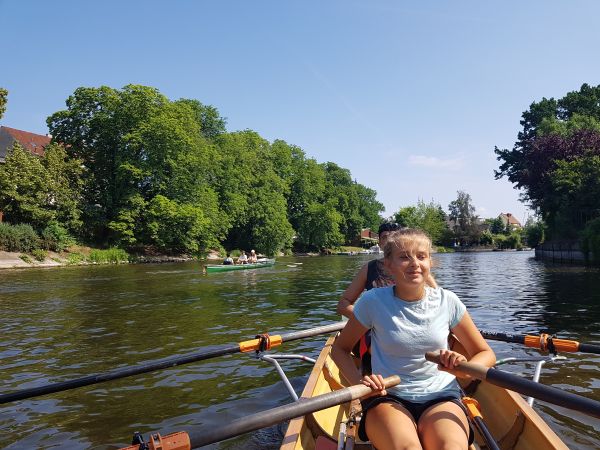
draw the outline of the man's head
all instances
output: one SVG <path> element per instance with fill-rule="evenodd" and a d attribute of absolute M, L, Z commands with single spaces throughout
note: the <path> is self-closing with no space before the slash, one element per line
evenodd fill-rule
<path fill-rule="evenodd" d="M 394 222 L 383 222 L 379 227 L 378 232 L 379 240 L 379 244 L 380 248 L 384 248 L 389 234 L 402 228 L 400 225 Z"/>

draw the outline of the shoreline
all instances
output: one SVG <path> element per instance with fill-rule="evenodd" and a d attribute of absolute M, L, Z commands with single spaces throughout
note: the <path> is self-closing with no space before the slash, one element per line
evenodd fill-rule
<path fill-rule="evenodd" d="M 35 260 L 31 255 L 20 252 L 12 252 L 0 251 L 0 270 L 7 269 L 42 268 L 59 267 L 94 265 L 111 265 L 115 263 L 100 264 L 89 262 L 70 263 L 68 259 L 65 255 L 50 251 L 44 261 Z M 178 256 L 155 255 L 153 256 L 141 256 L 137 257 L 135 262 L 123 262 L 118 264 L 135 264 L 158 263 L 183 262 L 194 260 L 195 258 L 186 255 Z M 218 255 L 209 254 L 205 260 L 212 260 L 221 259 Z M 25 255 L 29 262 L 21 257 Z"/>

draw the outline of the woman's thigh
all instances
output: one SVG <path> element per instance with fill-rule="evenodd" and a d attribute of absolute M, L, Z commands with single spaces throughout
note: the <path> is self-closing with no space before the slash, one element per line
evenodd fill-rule
<path fill-rule="evenodd" d="M 446 401 L 434 405 L 429 408 L 421 415 L 418 425 L 418 432 L 424 449 L 468 449 L 468 439 L 470 430 L 467 417 L 463 409 L 456 403 L 450 401 Z"/>
<path fill-rule="evenodd" d="M 400 404 L 387 402 L 379 404 L 368 411 L 365 425 L 367 434 L 369 439 L 378 450 L 385 450 L 392 449 L 397 450 L 422 449 L 417 432 L 417 428 L 411 414 Z"/>

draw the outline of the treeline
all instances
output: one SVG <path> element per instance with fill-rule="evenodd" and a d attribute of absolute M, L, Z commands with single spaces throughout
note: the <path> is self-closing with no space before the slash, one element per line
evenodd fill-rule
<path fill-rule="evenodd" d="M 457 191 L 457 198 L 448 204 L 448 213 L 443 209 L 441 205 L 432 200 L 429 204 L 419 200 L 417 205 L 400 208 L 393 216 L 393 220 L 402 226 L 420 228 L 426 232 L 441 252 L 444 247 L 480 247 L 503 249 L 520 249 L 524 247 L 535 247 L 544 240 L 543 224 L 530 217 L 524 227 L 514 227 L 508 220 L 504 220 L 500 217 L 482 219 L 475 213 L 476 209 L 469 194 L 463 191 Z"/>
<path fill-rule="evenodd" d="M 115 246 L 134 250 L 152 247 L 164 252 L 201 254 L 210 249 L 254 248 L 261 253 L 271 254 L 294 247 L 298 250 L 317 250 L 323 247 L 335 247 L 351 240 L 364 228 L 379 226 L 383 205 L 376 200 L 376 192 L 354 181 L 349 171 L 332 162 L 320 163 L 306 155 L 302 149 L 281 140 L 270 142 L 251 130 L 227 132 L 225 120 L 215 108 L 190 99 L 170 100 L 153 87 L 129 85 L 122 88 L 78 88 L 66 101 L 66 109 L 52 114 L 46 121 L 53 140 L 42 159 L 15 145 L 0 168 L 0 208 L 9 224 L 29 224 L 40 233 L 49 228 L 64 232 L 82 242 L 104 247 Z"/>
<path fill-rule="evenodd" d="M 532 103 L 529 109 L 523 113 L 521 123 L 523 127 L 513 149 L 494 149 L 501 164 L 495 178 L 505 177 L 523 191 L 522 199 L 533 207 L 543 220 L 547 237 L 553 240 L 579 240 L 584 252 L 594 254 L 600 261 L 600 86 L 593 87 L 583 83 L 579 91 L 570 92 L 559 100 L 551 98 Z"/>

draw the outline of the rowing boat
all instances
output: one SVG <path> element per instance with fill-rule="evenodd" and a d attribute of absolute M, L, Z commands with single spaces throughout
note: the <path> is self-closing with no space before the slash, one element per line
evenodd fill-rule
<path fill-rule="evenodd" d="M 527 450 L 550 449 L 569 449 L 519 394 L 482 381 L 476 387 L 475 391 L 468 394 L 479 402 L 483 419 L 489 430 L 501 449 Z M 360 406 L 358 402 L 352 402 L 333 407 L 291 420 L 281 446 L 281 450 L 322 450 L 351 448 L 358 449 L 373 449 L 370 443 L 361 442 L 358 437 L 357 426 L 354 419 L 359 416 Z M 347 385 L 342 379 L 339 370 L 330 355 L 335 336 L 328 339 L 315 364 L 302 394 L 302 398 L 309 398 L 336 390 Z M 469 449 L 486 448 L 482 435 L 475 431 L 475 442 Z M 457 351 L 464 351 L 458 342 L 452 348 Z M 338 440 L 342 441 L 346 437 L 346 445 L 338 446 Z"/>
<path fill-rule="evenodd" d="M 249 264 L 227 265 L 205 265 L 204 268 L 205 272 L 209 273 L 216 272 L 220 272 L 240 270 L 245 270 L 262 268 L 269 267 L 273 266 L 275 263 L 275 259 L 267 259 L 254 263 Z"/>

